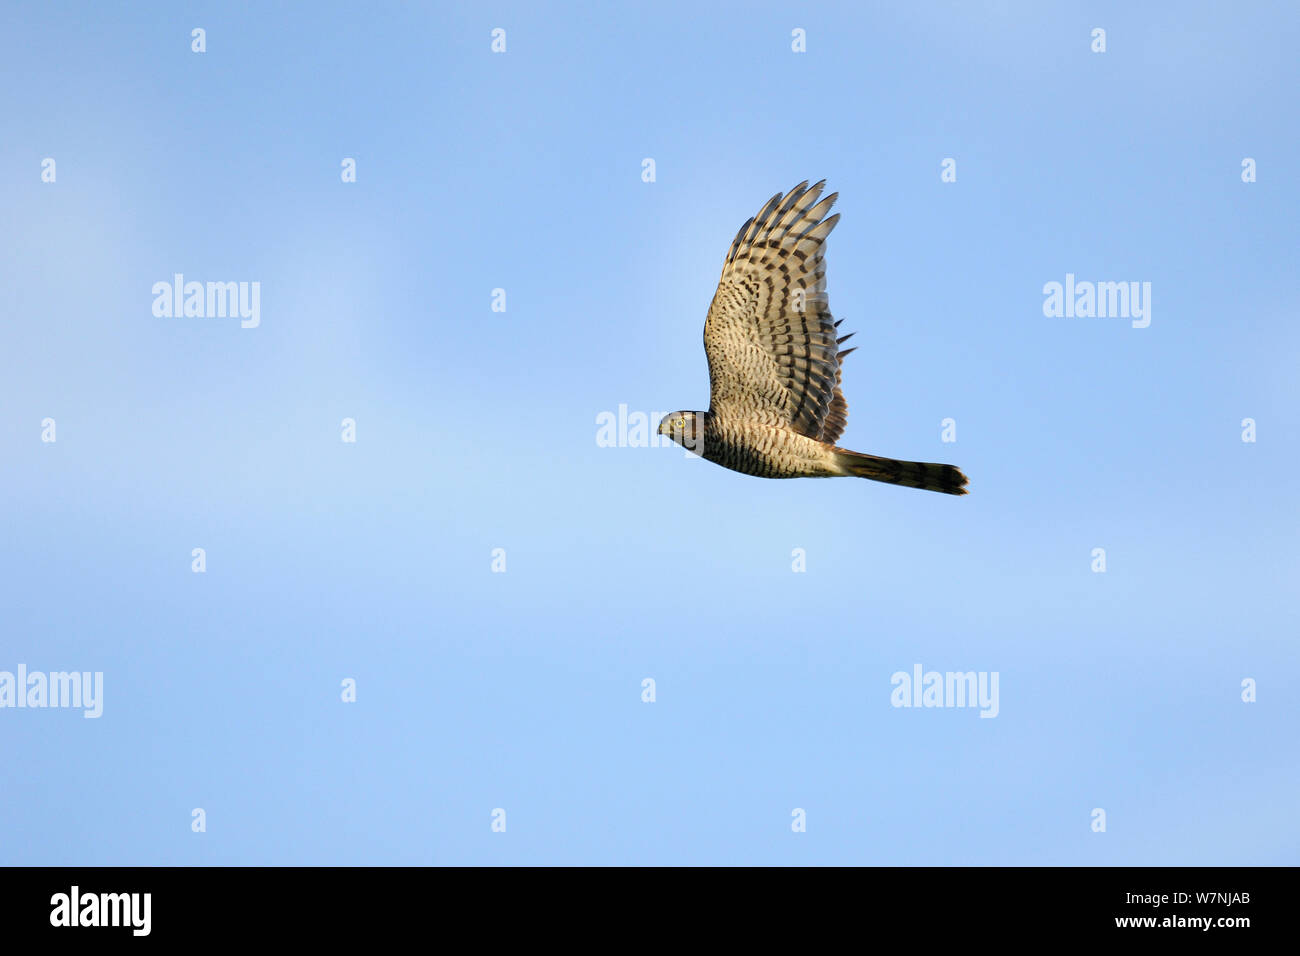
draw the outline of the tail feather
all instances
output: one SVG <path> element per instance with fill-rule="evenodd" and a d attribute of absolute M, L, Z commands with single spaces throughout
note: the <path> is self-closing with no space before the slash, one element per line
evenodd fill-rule
<path fill-rule="evenodd" d="M 836 462 L 843 470 L 844 475 L 955 495 L 966 495 L 968 479 L 956 466 L 945 464 L 904 461 L 855 452 L 836 447 Z"/>

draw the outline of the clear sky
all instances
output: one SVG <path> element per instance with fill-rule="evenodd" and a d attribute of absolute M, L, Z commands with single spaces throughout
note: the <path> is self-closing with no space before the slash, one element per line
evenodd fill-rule
<path fill-rule="evenodd" d="M 1300 477 L 1297 295 L 1300 13 L 1294 3 L 522 4 L 6 3 L 0 13 L 0 492 L 0 672 L 102 672 L 101 717 L 70 708 L 0 708 L 0 864 L 1293 864 L 1298 862 Z M 846 361 L 847 448 L 962 466 L 972 494 L 960 499 L 857 480 L 760 481 L 657 447 L 601 447 L 600 415 L 708 407 L 703 317 L 734 231 L 775 192 L 825 176 L 843 218 L 827 245 L 830 306 L 861 348 Z M 1150 283 L 1149 319 L 1044 315 L 1045 285 L 1073 281 Z M 155 283 L 258 282 L 259 319 L 155 316 Z M 969 707 L 893 707 L 895 673 L 997 674 L 997 716 Z"/>

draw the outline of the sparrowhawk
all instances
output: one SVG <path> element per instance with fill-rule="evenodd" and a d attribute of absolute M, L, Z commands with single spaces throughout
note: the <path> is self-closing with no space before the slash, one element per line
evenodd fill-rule
<path fill-rule="evenodd" d="M 840 215 L 826 217 L 838 194 L 820 199 L 825 180 L 810 187 L 806 181 L 784 195 L 778 194 L 741 228 L 730 248 L 703 330 L 710 377 L 709 411 L 679 411 L 663 417 L 657 431 L 708 460 L 738 472 L 768 478 L 853 476 L 956 495 L 966 494 L 967 477 L 953 465 L 894 460 L 847 450 L 834 445 L 846 426 L 847 405 L 841 391 L 842 361 L 855 348 L 839 348 L 852 334 L 840 336 L 828 307 L 823 246 Z"/>

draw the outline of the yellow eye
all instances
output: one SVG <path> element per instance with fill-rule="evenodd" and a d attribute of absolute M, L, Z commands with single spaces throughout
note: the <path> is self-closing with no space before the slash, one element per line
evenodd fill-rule
<path fill-rule="evenodd" d="M 684 428 L 685 420 L 684 418 L 678 418 L 674 423 L 677 428 Z"/>

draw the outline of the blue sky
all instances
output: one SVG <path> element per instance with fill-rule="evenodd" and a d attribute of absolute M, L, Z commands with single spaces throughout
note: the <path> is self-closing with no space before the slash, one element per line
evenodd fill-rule
<path fill-rule="evenodd" d="M 0 10 L 5 134 L 0 143 L 0 489 L 0 670 L 103 672 L 103 716 L 66 709 L 0 708 L 0 862 L 11 864 L 1286 864 L 1300 863 L 1297 614 L 1300 391 L 1297 386 L 1297 10 L 1291 3 L 1161 4 L 302 5 L 26 3 Z M 708 407 L 701 324 L 734 231 L 776 191 L 825 176 L 843 218 L 827 245 L 830 306 L 861 348 L 846 362 L 847 448 L 960 465 L 972 482 L 962 499 L 854 480 L 761 481 L 656 447 L 600 447 L 597 415 Z M 179 273 L 194 281 L 259 282 L 260 320 L 155 317 L 151 287 Z M 1151 322 L 1043 315 L 1044 284 L 1079 279 L 1151 283 Z M 999 674 L 999 711 L 891 707 L 892 674 L 924 670 Z"/>

